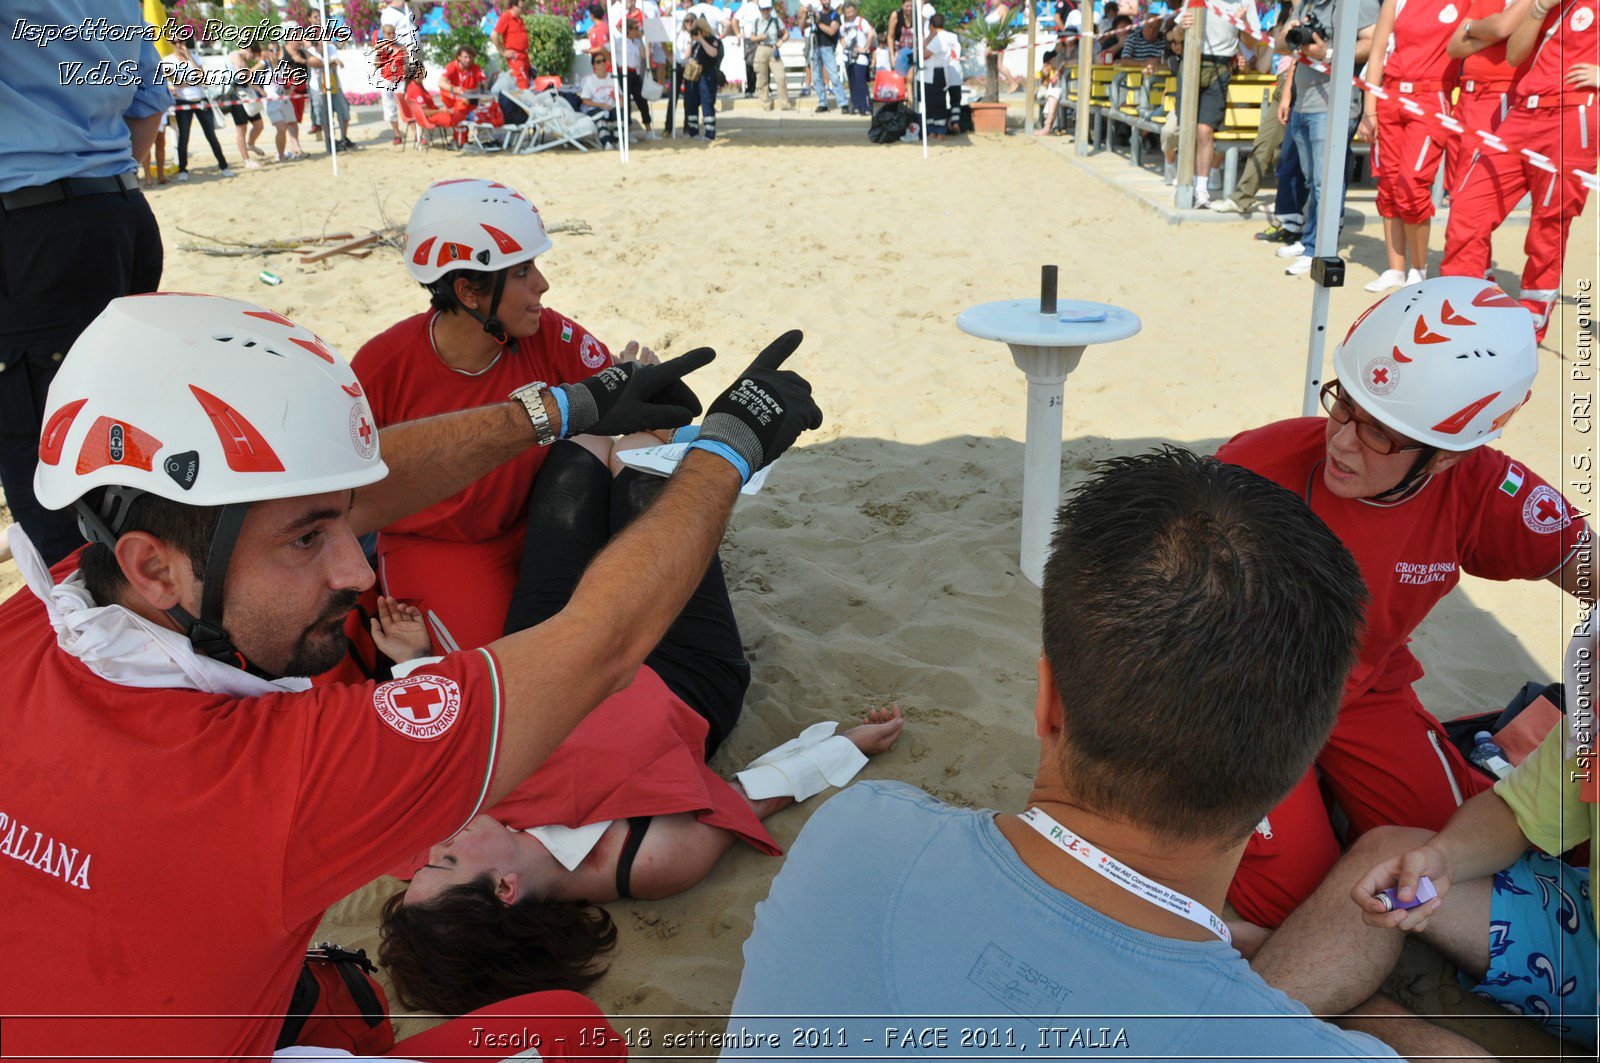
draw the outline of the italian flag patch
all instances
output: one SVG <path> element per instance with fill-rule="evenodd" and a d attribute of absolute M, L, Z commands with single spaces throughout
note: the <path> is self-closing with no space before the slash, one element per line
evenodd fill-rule
<path fill-rule="evenodd" d="M 1509 496 L 1515 497 L 1524 485 L 1525 475 L 1522 469 L 1514 463 L 1510 463 L 1503 482 L 1499 485 L 1499 490 Z"/>
<path fill-rule="evenodd" d="M 571 341 L 573 334 L 573 327 L 571 322 L 564 322 L 561 338 L 561 342 L 566 343 Z"/>

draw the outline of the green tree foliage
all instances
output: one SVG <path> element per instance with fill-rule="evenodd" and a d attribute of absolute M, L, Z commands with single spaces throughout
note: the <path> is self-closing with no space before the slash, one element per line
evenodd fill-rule
<path fill-rule="evenodd" d="M 541 76 L 558 76 L 565 79 L 569 76 L 575 56 L 573 23 L 567 17 L 539 14 L 524 17 L 529 39 L 529 61 L 534 71 Z"/>

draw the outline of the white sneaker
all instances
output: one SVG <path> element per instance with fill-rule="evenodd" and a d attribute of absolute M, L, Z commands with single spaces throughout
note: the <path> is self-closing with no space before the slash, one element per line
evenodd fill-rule
<path fill-rule="evenodd" d="M 1292 262 L 1285 270 L 1285 274 L 1291 276 L 1301 276 L 1309 273 L 1311 268 L 1312 260 L 1311 256 L 1305 255 L 1301 255 Z"/>
<path fill-rule="evenodd" d="M 190 179 L 190 175 L 188 171 L 184 170 L 177 173 L 174 178 L 175 181 L 181 183 L 188 182 Z"/>
<path fill-rule="evenodd" d="M 1291 259 L 1305 257 L 1305 248 L 1302 242 L 1297 242 L 1283 246 L 1274 253 L 1280 258 Z"/>
<path fill-rule="evenodd" d="M 1242 209 L 1238 203 L 1231 199 L 1218 199 L 1210 202 L 1209 207 L 1212 211 L 1222 213 L 1242 213 Z"/>
<path fill-rule="evenodd" d="M 1196 188 L 1194 194 L 1193 209 L 1201 210 L 1207 209 L 1210 204 L 1210 198 L 1208 192 L 1201 188 Z"/>
<path fill-rule="evenodd" d="M 1409 285 L 1419 283 L 1426 279 L 1427 275 L 1425 269 L 1409 269 L 1405 278 L 1405 284 Z"/>
<path fill-rule="evenodd" d="M 1402 271 L 1390 269 L 1385 271 L 1372 281 L 1364 285 L 1364 290 L 1371 293 L 1383 292 L 1400 287 L 1407 283 L 1406 275 Z"/>

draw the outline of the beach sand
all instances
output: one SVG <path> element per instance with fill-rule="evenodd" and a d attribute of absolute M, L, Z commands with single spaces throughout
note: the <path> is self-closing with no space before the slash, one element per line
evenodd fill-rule
<path fill-rule="evenodd" d="M 1017 574 L 1025 382 L 1003 347 L 958 332 L 956 314 L 977 302 L 1036 294 L 1039 265 L 1060 263 L 1062 296 L 1117 303 L 1144 319 L 1140 336 L 1090 350 L 1065 387 L 1064 483 L 1078 482 L 1097 460 L 1170 442 L 1208 452 L 1237 431 L 1299 413 L 1312 288 L 1250 237 L 1260 224 L 1173 226 L 1026 137 L 956 139 L 932 152 L 870 145 L 864 138 L 790 143 L 732 136 L 712 146 L 638 145 L 627 167 L 609 153 L 470 158 L 373 146 L 342 158 L 337 180 L 324 160 L 271 166 L 229 182 L 205 177 L 151 196 L 167 242 L 164 288 L 257 300 L 316 330 L 348 357 L 370 336 L 426 304 L 393 250 L 302 267 L 290 256 L 220 259 L 178 249 L 188 231 L 237 240 L 279 239 L 400 224 L 430 180 L 466 175 L 500 178 L 534 199 L 547 223 L 588 222 L 589 235 L 560 234 L 540 263 L 552 286 L 545 302 L 588 326 L 615 349 L 635 338 L 667 356 L 710 343 L 722 359 L 692 380 L 708 400 L 766 342 L 788 328 L 804 328 L 807 342 L 790 364 L 812 380 L 827 423 L 775 466 L 765 492 L 738 504 L 723 551 L 755 677 L 741 723 L 713 764 L 726 773 L 820 719 L 852 720 L 871 706 L 897 701 L 909 717 L 903 741 L 867 767 L 862 777 L 906 780 L 954 803 L 1019 809 L 1038 759 L 1032 728 L 1039 592 Z M 720 1030 L 738 982 L 742 943 L 779 862 L 740 847 L 689 893 L 664 901 L 611 904 L 621 934 L 612 971 L 592 992 L 619 1030 Z M 1500 707 L 1527 679 L 1557 680 L 1570 604 L 1550 585 L 1498 585 L 1467 577 L 1417 633 L 1424 703 L 1442 717 Z M 1584 440 L 1566 425 L 1562 356 L 1546 349 L 1537 393 L 1508 430 L 1505 447 L 1553 479 Z M 317 937 L 374 950 L 376 905 L 398 885 L 386 879 L 335 906 Z M 1416 948 L 1393 983 L 1406 1003 L 1432 1011 L 1462 1007 L 1440 960 Z M 1382 255 L 1375 225 L 1345 235 L 1357 258 L 1350 286 L 1333 292 L 1329 334 L 1336 341 L 1371 297 L 1359 290 Z M 1524 1022 L 1469 1003 L 1471 1033 L 1503 1052 L 1551 1052 L 1555 1043 Z M 1594 279 L 1596 206 L 1575 224 L 1568 269 Z M 780 845 L 791 843 L 820 798 L 768 821 Z M 1523 229 L 1503 229 L 1495 242 L 1501 267 L 1520 270 Z M 1576 336 L 1577 309 L 1569 302 L 1551 336 Z M 284 277 L 278 288 L 256 281 L 263 267 Z"/>

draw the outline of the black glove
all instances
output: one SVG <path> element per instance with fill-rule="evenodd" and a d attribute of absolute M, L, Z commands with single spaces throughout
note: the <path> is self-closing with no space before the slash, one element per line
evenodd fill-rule
<path fill-rule="evenodd" d="M 712 452 L 732 462 L 746 483 L 756 471 L 772 463 L 795 442 L 802 430 L 819 428 L 823 421 L 821 411 L 811 397 L 811 385 L 797 373 L 779 368 L 801 343 L 804 333 L 792 329 L 767 346 L 754 360 L 738 380 L 712 403 L 692 447 Z"/>
<path fill-rule="evenodd" d="M 715 353 L 711 348 L 699 348 L 654 366 L 630 362 L 616 365 L 574 384 L 563 384 L 551 390 L 564 394 L 562 438 L 585 433 L 612 436 L 647 430 L 682 427 L 702 411 L 700 401 L 681 378 L 713 361 Z"/>

